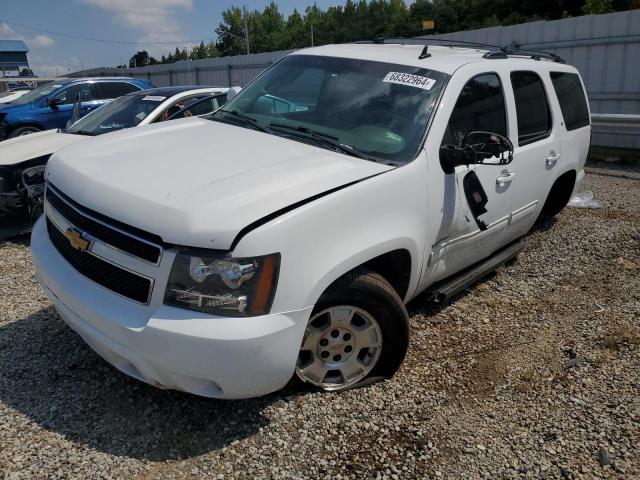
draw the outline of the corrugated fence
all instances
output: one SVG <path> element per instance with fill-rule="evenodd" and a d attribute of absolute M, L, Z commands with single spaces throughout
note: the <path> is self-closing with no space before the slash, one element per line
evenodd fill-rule
<path fill-rule="evenodd" d="M 501 45 L 514 45 L 521 48 L 542 50 L 554 52 L 579 69 L 586 85 L 592 112 L 596 114 L 640 115 L 640 9 L 601 15 L 592 15 L 553 21 L 540 21 L 504 27 L 495 27 L 440 35 L 436 37 Z M 127 70 L 106 68 L 75 72 L 72 76 L 99 76 L 124 74 L 148 79 L 157 86 L 189 84 L 214 85 L 245 85 L 264 69 L 291 51 L 280 51 L 267 53 L 179 62 L 168 65 L 159 65 Z M 640 149 L 640 126 L 638 122 L 601 125 L 595 120 L 592 143 L 597 145 Z"/>

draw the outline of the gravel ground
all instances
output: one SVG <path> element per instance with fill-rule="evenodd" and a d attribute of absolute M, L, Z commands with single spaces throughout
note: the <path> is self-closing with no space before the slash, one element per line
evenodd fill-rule
<path fill-rule="evenodd" d="M 556 221 L 538 225 L 529 237 L 527 250 L 514 262 L 499 269 L 494 275 L 442 306 L 429 306 L 422 298 L 411 303 L 412 342 L 407 361 L 394 380 L 340 394 L 288 390 L 259 399 L 231 402 L 213 401 L 177 392 L 159 390 L 128 378 L 102 361 L 55 315 L 35 280 L 27 240 L 0 243 L 0 478 L 317 478 L 640 478 L 640 169 L 591 166 L 582 190 L 593 191 L 605 208 L 594 210 L 567 208 Z"/>

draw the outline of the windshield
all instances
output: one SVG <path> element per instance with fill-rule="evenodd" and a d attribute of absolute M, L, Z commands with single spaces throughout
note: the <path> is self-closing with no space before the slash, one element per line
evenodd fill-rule
<path fill-rule="evenodd" d="M 80 119 L 65 131 L 68 133 L 81 133 L 87 135 L 98 135 L 122 129 L 136 126 L 143 120 L 164 101 L 167 97 L 163 96 L 144 94 L 134 94 L 120 97 Z"/>
<path fill-rule="evenodd" d="M 51 82 L 34 89 L 18 98 L 12 102 L 11 101 L 12 105 L 21 105 L 29 103 L 33 101 L 38 100 L 47 96 L 58 88 L 62 87 L 62 83 Z"/>
<path fill-rule="evenodd" d="M 447 78 L 445 74 L 417 67 L 354 59 L 301 55 L 291 55 L 272 67 L 225 105 L 224 109 L 213 115 L 212 119 L 263 130 L 327 148 L 347 146 L 346 152 L 356 152 L 364 158 L 402 163 L 410 161 L 415 157 L 439 93 Z M 255 120 L 255 126 L 246 120 Z"/>

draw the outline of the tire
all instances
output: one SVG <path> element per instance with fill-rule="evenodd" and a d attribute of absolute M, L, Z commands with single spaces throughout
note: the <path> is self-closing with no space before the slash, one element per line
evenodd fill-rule
<path fill-rule="evenodd" d="M 540 214 L 540 218 L 551 218 L 557 215 L 565 208 L 569 201 L 575 185 L 575 173 L 570 173 L 562 176 L 555 182 L 551 189 Z"/>
<path fill-rule="evenodd" d="M 398 294 L 382 276 L 367 270 L 358 270 L 344 276 L 322 295 L 313 311 L 303 339 L 296 367 L 296 374 L 299 379 L 325 391 L 339 391 L 371 383 L 382 378 L 391 378 L 402 364 L 408 348 L 409 338 L 409 321 L 406 309 Z"/>
<path fill-rule="evenodd" d="M 13 138 L 39 132 L 42 131 L 40 128 L 32 126 L 26 126 L 22 127 L 19 127 L 15 129 L 9 134 L 8 138 Z"/>

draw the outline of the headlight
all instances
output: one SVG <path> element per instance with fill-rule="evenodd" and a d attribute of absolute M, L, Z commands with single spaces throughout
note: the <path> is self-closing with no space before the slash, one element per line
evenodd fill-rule
<path fill-rule="evenodd" d="M 280 254 L 246 258 L 236 258 L 213 254 L 209 251 L 184 250 L 177 255 L 170 274 L 165 294 L 164 304 L 192 310 L 219 315 L 234 316 L 248 316 L 268 314 L 275 292 L 280 262 Z"/>

